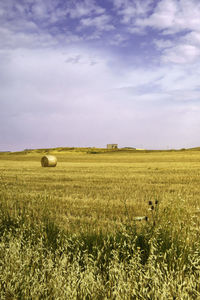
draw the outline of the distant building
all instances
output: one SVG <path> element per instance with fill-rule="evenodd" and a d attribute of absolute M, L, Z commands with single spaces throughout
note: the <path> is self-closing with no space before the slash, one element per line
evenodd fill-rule
<path fill-rule="evenodd" d="M 107 149 L 118 149 L 118 144 L 107 144 Z"/>

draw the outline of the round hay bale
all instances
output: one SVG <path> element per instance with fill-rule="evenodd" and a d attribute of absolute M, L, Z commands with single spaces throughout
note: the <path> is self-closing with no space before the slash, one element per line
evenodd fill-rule
<path fill-rule="evenodd" d="M 55 156 L 51 155 L 46 155 L 42 157 L 41 162 L 42 167 L 55 167 L 57 164 L 57 158 Z"/>

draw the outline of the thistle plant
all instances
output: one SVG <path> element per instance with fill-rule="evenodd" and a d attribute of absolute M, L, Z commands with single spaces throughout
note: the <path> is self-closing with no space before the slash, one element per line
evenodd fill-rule
<path fill-rule="evenodd" d="M 154 227 L 155 226 L 157 222 L 158 216 L 159 206 L 159 202 L 157 199 L 154 201 L 149 201 L 148 203 L 149 207 L 148 211 L 149 210 L 151 214 L 152 223 Z"/>

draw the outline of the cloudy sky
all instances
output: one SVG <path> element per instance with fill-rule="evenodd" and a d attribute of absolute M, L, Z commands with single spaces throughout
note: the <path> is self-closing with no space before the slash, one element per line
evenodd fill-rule
<path fill-rule="evenodd" d="M 65 146 L 89 146 L 104 147 L 108 143 L 118 143 L 120 147 L 127 146 L 150 149 L 162 149 L 200 146 L 200 0 L 51 0 L 0 0 L 0 150 L 21 150 L 25 148 L 35 148 Z"/>

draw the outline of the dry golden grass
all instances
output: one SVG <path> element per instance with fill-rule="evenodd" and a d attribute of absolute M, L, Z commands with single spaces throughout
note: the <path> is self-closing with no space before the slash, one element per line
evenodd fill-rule
<path fill-rule="evenodd" d="M 76 153 L 57 154 L 58 164 L 56 168 L 41 168 L 40 163 L 41 154 L 14 155 L 12 154 L 2 155 L 0 160 L 1 192 L 7 199 L 8 204 L 13 209 L 16 200 L 27 207 L 34 213 L 39 216 L 43 209 L 47 209 L 59 225 L 70 231 L 79 230 L 86 226 L 94 230 L 113 230 L 116 224 L 130 220 L 135 216 L 142 216 L 148 214 L 148 201 L 157 199 L 162 207 L 172 208 L 180 202 L 186 206 L 185 214 L 193 214 L 200 205 L 200 195 L 199 191 L 200 181 L 200 152 L 185 152 L 129 153 L 124 152 L 96 154 Z"/>
<path fill-rule="evenodd" d="M 46 151 L 15 154 L 0 154 L 0 161 L 0 260 L 0 299 L 200 299 L 200 287 L 199 283 L 200 273 L 200 192 L 200 151 L 156 152 L 126 151 L 106 152 L 88 149 L 72 149 L 67 151 L 54 150 L 49 153 L 57 156 L 58 163 L 56 168 L 42 168 L 40 162 L 41 157 Z M 148 221 L 134 222 L 135 216 L 148 216 Z M 153 204 L 155 209 L 148 210 Z M 151 201 L 152 205 L 147 204 Z"/>

